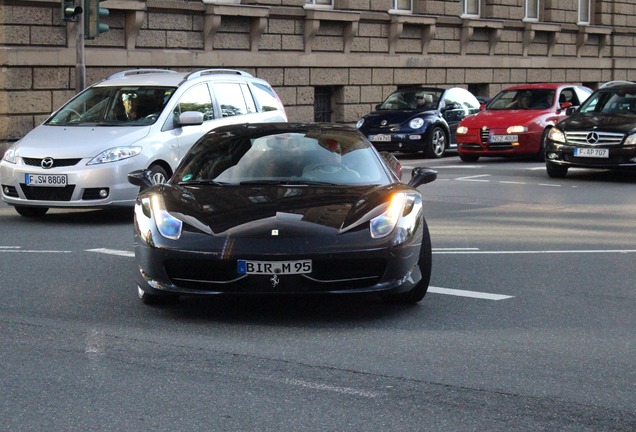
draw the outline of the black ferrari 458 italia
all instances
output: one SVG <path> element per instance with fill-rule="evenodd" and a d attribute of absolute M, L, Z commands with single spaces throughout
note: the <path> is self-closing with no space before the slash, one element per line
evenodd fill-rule
<path fill-rule="evenodd" d="M 329 124 L 268 123 L 222 127 L 209 132 L 192 147 L 167 183 L 153 186 L 147 170 L 129 173 L 129 182 L 142 187 L 135 206 L 135 255 L 139 270 L 136 275 L 139 297 L 146 303 L 161 303 L 175 300 L 182 295 L 256 294 L 334 294 L 377 293 L 390 302 L 413 303 L 420 301 L 427 292 L 431 271 L 431 242 L 423 211 L 423 197 L 416 187 L 435 180 L 437 172 L 424 168 L 414 168 L 408 184 L 401 182 L 401 167 L 393 155 L 379 153 L 360 132 L 348 126 Z"/>

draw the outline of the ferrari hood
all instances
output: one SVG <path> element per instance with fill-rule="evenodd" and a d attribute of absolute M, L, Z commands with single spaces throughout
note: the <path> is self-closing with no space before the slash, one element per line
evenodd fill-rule
<path fill-rule="evenodd" d="M 404 187 L 402 185 L 380 186 L 343 186 L 339 187 L 293 186 L 226 186 L 205 185 L 201 186 L 162 186 L 165 204 L 168 211 L 197 221 L 208 227 L 213 234 L 231 233 L 235 237 L 271 237 L 273 230 L 278 230 L 279 236 L 315 236 L 334 235 L 360 227 L 367 221 L 383 212 L 392 193 Z"/>
<path fill-rule="evenodd" d="M 636 131 L 636 116 L 630 115 L 591 113 L 574 113 L 573 115 L 558 124 L 559 129 L 567 131 L 599 131 L 621 133 L 627 134 Z"/>
<path fill-rule="evenodd" d="M 87 158 L 96 156 L 105 150 L 114 147 L 131 145 L 148 135 L 151 126 L 132 127 L 86 126 L 58 126 L 40 125 L 27 134 L 18 144 L 17 153 L 18 157 L 26 157 L 41 158 L 45 157 L 62 158 Z"/>

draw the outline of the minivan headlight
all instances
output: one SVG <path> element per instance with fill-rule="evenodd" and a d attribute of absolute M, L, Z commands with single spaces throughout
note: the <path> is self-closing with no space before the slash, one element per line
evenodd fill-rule
<path fill-rule="evenodd" d="M 566 141 L 564 133 L 554 126 L 553 128 L 551 128 L 548 134 L 548 138 L 553 141 L 563 143 L 567 142 Z"/>
<path fill-rule="evenodd" d="M 8 148 L 4 154 L 3 159 L 4 160 L 10 163 L 16 164 L 17 162 L 16 151 L 17 147 L 17 143 L 12 145 Z"/>
<path fill-rule="evenodd" d="M 87 165 L 93 165 L 114 162 L 136 156 L 142 152 L 142 148 L 138 146 L 127 146 L 123 147 L 116 147 L 108 149 L 104 151 L 89 161 Z"/>
<path fill-rule="evenodd" d="M 625 141 L 625 145 L 636 145 L 636 134 L 632 134 L 628 136 Z"/>

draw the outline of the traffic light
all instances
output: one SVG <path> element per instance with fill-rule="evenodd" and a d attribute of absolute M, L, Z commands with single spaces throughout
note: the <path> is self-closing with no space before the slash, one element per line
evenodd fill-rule
<path fill-rule="evenodd" d="M 99 34 L 107 32 L 110 27 L 106 24 L 101 22 L 101 19 L 109 16 L 109 9 L 99 7 L 100 2 L 105 0 L 84 0 L 86 9 L 84 13 L 84 39 L 95 39 Z"/>
<path fill-rule="evenodd" d="M 81 14 L 83 11 L 82 7 L 75 4 L 73 0 L 61 0 L 61 17 L 64 22 L 73 21 L 77 21 L 77 16 Z"/>

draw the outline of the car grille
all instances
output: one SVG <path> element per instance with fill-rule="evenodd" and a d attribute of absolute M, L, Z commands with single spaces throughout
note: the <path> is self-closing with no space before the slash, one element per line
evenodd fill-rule
<path fill-rule="evenodd" d="M 270 280 L 272 275 L 251 275 L 244 277 L 237 272 L 236 260 L 214 260 L 204 261 L 193 259 L 168 259 L 164 264 L 164 268 L 171 281 L 177 286 L 188 289 L 227 292 L 310 292 L 330 291 L 336 289 L 336 285 L 342 289 L 352 289 L 368 287 L 378 283 L 386 269 L 386 262 L 382 259 L 313 259 L 313 273 L 306 275 L 292 275 L 278 276 L 281 280 L 280 286 L 272 287 Z"/>
<path fill-rule="evenodd" d="M 53 159 L 53 165 L 47 168 L 61 167 L 74 166 L 81 161 L 81 157 L 76 159 Z M 32 166 L 37 166 L 41 168 L 42 158 L 22 158 L 25 165 Z"/>
<path fill-rule="evenodd" d="M 489 128 L 483 128 L 480 130 L 480 134 L 481 142 L 485 144 L 488 143 L 489 139 L 490 132 Z"/>
<path fill-rule="evenodd" d="M 19 184 L 22 190 L 28 200 L 62 201 L 70 201 L 76 185 L 68 185 L 64 187 L 38 187 L 28 186 L 25 184 Z"/>
<path fill-rule="evenodd" d="M 618 133 L 587 131 L 577 132 L 565 132 L 568 144 L 575 145 L 595 146 L 612 145 L 621 145 L 625 134 Z"/>

